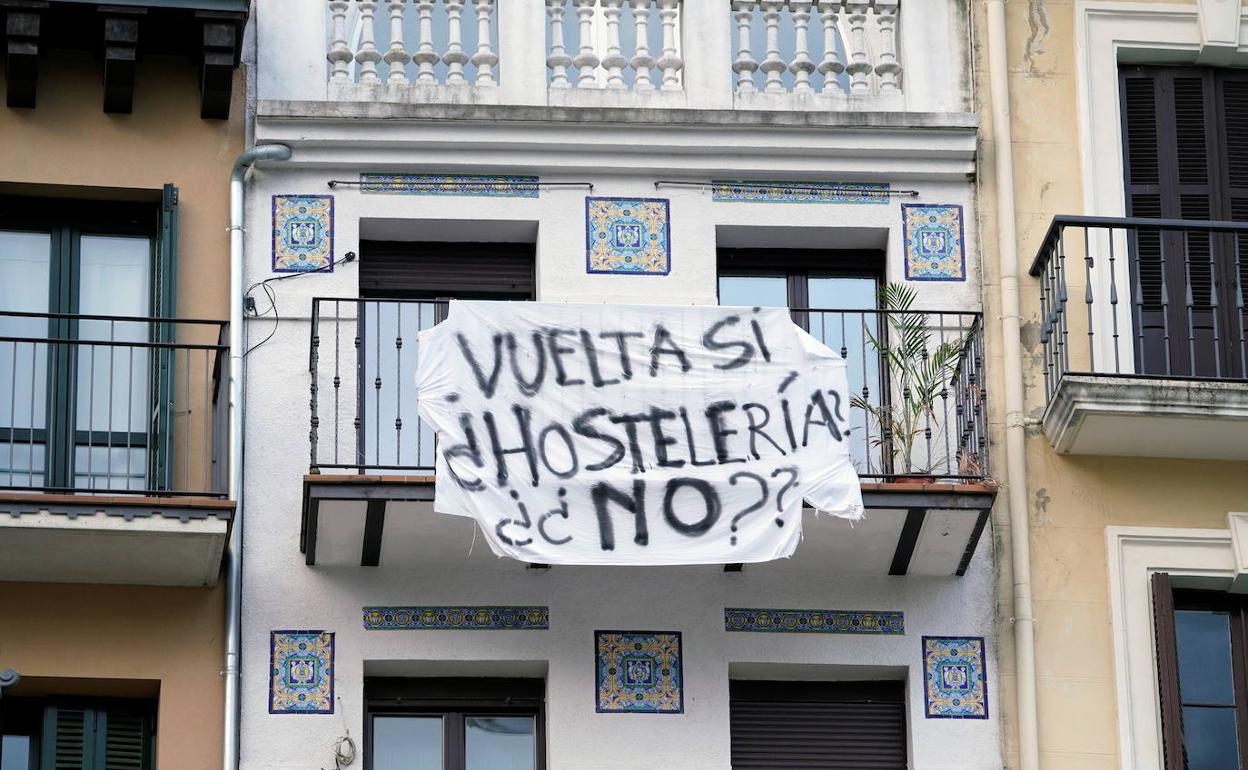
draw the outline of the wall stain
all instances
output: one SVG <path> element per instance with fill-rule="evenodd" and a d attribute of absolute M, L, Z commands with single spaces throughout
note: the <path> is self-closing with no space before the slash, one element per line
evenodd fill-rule
<path fill-rule="evenodd" d="M 1034 320 L 1029 320 L 1021 325 L 1020 330 L 1020 341 L 1025 350 L 1034 354 L 1041 341 L 1041 328 L 1039 322 Z"/>
<path fill-rule="evenodd" d="M 1036 58 L 1044 52 L 1044 42 L 1051 32 L 1047 8 L 1046 0 L 1029 0 L 1028 9 L 1028 24 L 1030 31 L 1025 49 L 1024 56 L 1030 74 L 1034 77 L 1044 77 L 1047 73 L 1041 72 L 1037 66 Z"/>

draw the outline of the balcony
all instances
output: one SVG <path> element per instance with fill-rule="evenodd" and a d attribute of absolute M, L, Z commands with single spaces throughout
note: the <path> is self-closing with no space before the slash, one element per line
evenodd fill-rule
<path fill-rule="evenodd" d="M 989 473 L 981 314 L 968 312 L 794 309 L 792 318 L 848 361 L 854 402 L 849 436 L 868 511 L 866 519 L 851 526 L 847 521 L 805 516 L 804 542 L 784 568 L 809 569 L 834 564 L 839 570 L 883 574 L 960 575 L 966 573 L 985 526 L 995 492 Z M 310 351 L 310 473 L 305 477 L 301 548 L 308 565 L 413 566 L 463 558 L 475 525 L 471 520 L 433 513 L 435 448 L 434 432 L 419 419 L 415 394 L 418 334 L 444 318 L 445 303 L 393 300 L 318 298 L 313 300 Z M 901 405 L 915 401 L 899 358 L 888 353 L 902 345 L 896 333 L 902 317 L 923 329 L 923 350 L 914 349 L 912 360 L 926 365 L 943 348 L 949 364 L 932 384 L 928 409 L 908 413 Z M 516 563 L 484 556 L 481 569 L 512 569 Z"/>
<path fill-rule="evenodd" d="M 0 580 L 112 583 L 191 586 L 216 584 L 233 510 L 226 494 L 225 454 L 228 360 L 224 322 L 2 311 L 0 315 L 0 514 Z"/>
<path fill-rule="evenodd" d="M 1248 461 L 1248 310 L 1248 224 L 1209 221 L 1057 216 L 1050 227 L 1030 271 L 1040 282 L 1040 342 L 1046 401 L 1042 428 L 1057 452 L 1064 454 Z"/>
<path fill-rule="evenodd" d="M 697 108 L 826 111 L 897 111 L 905 109 L 899 42 L 900 0 L 735 0 L 709 4 L 680 0 L 550 0 L 519 3 L 506 0 L 328 0 L 328 97 L 331 102 L 368 101 L 407 104 L 535 104 L 559 107 Z M 709 88 L 702 82 L 712 71 L 724 76 Z M 697 74 L 697 90 L 686 87 L 690 72 Z M 536 40 L 544 40 L 544 49 L 532 50 Z M 927 11 L 916 7 L 916 23 Z"/>

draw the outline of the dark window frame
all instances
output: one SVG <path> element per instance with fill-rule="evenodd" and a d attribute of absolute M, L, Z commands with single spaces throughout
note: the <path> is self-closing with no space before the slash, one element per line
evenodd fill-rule
<path fill-rule="evenodd" d="M 80 313 L 82 237 L 87 236 L 127 236 L 147 238 L 149 255 L 148 316 L 173 317 L 176 299 L 177 237 L 177 188 L 167 184 L 162 192 L 152 192 L 152 200 L 105 200 L 0 194 L 0 230 L 49 234 L 50 244 L 47 313 L 70 315 Z M 0 435 L 17 442 L 44 446 L 43 488 L 66 489 L 77 487 L 74 458 L 79 447 L 121 446 L 147 450 L 149 443 L 161 446 L 160 435 L 171 430 L 171 409 L 160 408 L 156 426 L 146 431 L 90 431 L 78 429 L 76 395 L 78 362 L 71 359 L 79 348 L 71 345 L 50 345 L 47 354 L 44 429 L 31 429 L 0 426 Z M 172 392 L 170 353 L 158 350 L 152 356 L 148 386 L 156 394 Z M 83 339 L 76 319 L 50 317 L 46 334 L 47 339 L 77 341 Z M 170 466 L 163 452 L 148 452 L 146 462 L 149 486 L 160 488 Z M 149 324 L 147 342 L 173 342 L 174 332 L 170 324 Z"/>
<path fill-rule="evenodd" d="M 95 723 L 87 732 L 92 733 L 103 723 L 105 732 L 84 746 L 85 770 L 105 770 L 107 755 L 100 753 L 106 733 L 108 716 L 121 714 L 141 719 L 143 735 L 145 739 L 140 767 L 144 770 L 155 770 L 158 703 L 155 699 L 60 695 L 43 697 L 21 697 L 7 696 L 0 700 L 0 727 L 5 735 L 22 735 L 31 737 L 32 754 L 30 760 L 30 770 L 54 770 L 55 762 L 44 750 L 45 743 L 50 739 L 46 732 L 50 725 L 54 727 L 60 709 L 84 710 Z M 15 721 L 22 725 L 21 732 L 10 732 L 2 727 Z"/>
<path fill-rule="evenodd" d="M 1163 748 L 1163 767 L 1167 770 L 1186 770 L 1182 711 L 1185 705 L 1181 697 L 1175 612 L 1187 610 L 1225 612 L 1230 615 L 1230 645 L 1240 767 L 1248 770 L 1248 596 L 1217 591 L 1175 588 L 1168 573 L 1155 573 L 1152 577 L 1153 604 Z"/>
<path fill-rule="evenodd" d="M 877 291 L 885 277 L 885 255 L 883 251 L 858 249 L 844 250 L 764 248 L 719 248 L 717 254 L 716 295 L 718 300 L 720 278 L 739 276 L 776 276 L 783 273 L 787 280 L 787 293 L 789 308 L 810 309 L 809 286 L 808 281 L 813 277 L 871 278 L 877 282 Z M 794 313 L 797 321 L 805 327 L 800 313 Z M 830 311 L 843 308 L 825 308 Z"/>
<path fill-rule="evenodd" d="M 373 718 L 379 716 L 441 717 L 443 721 L 443 767 L 447 770 L 463 770 L 466 750 L 464 719 L 473 716 L 528 716 L 534 718 L 535 769 L 542 770 L 546 767 L 545 680 L 533 678 L 421 677 L 365 677 L 364 752 L 363 770 L 374 770 Z"/>

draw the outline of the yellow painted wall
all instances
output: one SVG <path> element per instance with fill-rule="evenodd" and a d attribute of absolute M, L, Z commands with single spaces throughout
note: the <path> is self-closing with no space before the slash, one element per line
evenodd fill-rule
<path fill-rule="evenodd" d="M 11 667 L 27 678 L 72 678 L 94 680 L 155 680 L 159 682 L 157 767 L 163 770 L 212 770 L 219 767 L 223 709 L 223 646 L 224 591 L 216 589 L 17 583 L 0 583 L 0 670 Z M 100 694 L 89 682 L 81 684 L 81 692 Z"/>
<path fill-rule="evenodd" d="M 147 57 L 138 65 L 133 115 L 104 114 L 101 63 L 90 54 L 53 51 L 41 58 L 37 108 L 24 110 L 0 107 L 0 183 L 159 190 L 168 181 L 180 188 L 180 225 L 178 279 L 178 314 L 183 317 L 224 319 L 228 313 L 228 174 L 244 143 L 244 90 L 242 69 L 237 72 L 229 121 L 202 120 L 199 115 L 198 73 L 190 58 Z M 223 590 L 44 584 L 0 583 L 0 669 L 11 666 L 27 677 L 159 680 L 158 763 L 167 770 L 208 770 L 219 766 L 222 723 Z M 76 194 L 92 198 L 92 190 L 79 190 Z"/>
<path fill-rule="evenodd" d="M 1120 767 L 1117 754 L 1118 726 L 1111 637 L 1105 528 L 1109 526 L 1226 527 L 1226 512 L 1248 507 L 1248 463 L 1058 456 L 1036 426 L 1027 428 L 1027 477 L 1037 649 L 1039 735 L 1042 767 L 1066 770 L 1107 770 Z M 1083 213 L 1073 0 L 1012 0 L 1006 3 L 1018 239 L 1027 417 L 1040 418 L 1046 401 L 1040 365 L 1038 282 L 1026 273 L 1053 215 Z M 982 128 L 979 173 L 981 253 L 985 254 L 984 291 L 987 318 L 1000 318 L 995 147 L 987 64 L 985 3 L 977 0 L 974 7 L 977 40 L 976 77 Z M 1002 494 L 993 518 L 999 575 L 1001 714 L 1004 721 L 1008 767 L 1018 767 L 1012 617 L 1013 578 L 1010 561 L 1007 498 Z M 1000 324 L 989 324 L 989 342 L 997 468 L 1003 473 L 1003 367 Z M 1119 132 L 1118 126 L 1100 126 L 1097 130 Z"/>

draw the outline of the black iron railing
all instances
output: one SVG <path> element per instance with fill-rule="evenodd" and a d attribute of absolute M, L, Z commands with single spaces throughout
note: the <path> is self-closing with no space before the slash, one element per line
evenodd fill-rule
<path fill-rule="evenodd" d="M 1066 373 L 1143 377 L 1248 380 L 1248 223 L 1162 219 L 1056 216 L 1048 230 L 1029 272 L 1040 281 L 1040 339 L 1047 396 L 1051 394 Z"/>
<path fill-rule="evenodd" d="M 225 423 L 227 368 L 226 323 L 218 321 L 0 311 L 0 489 L 49 493 L 69 493 L 225 497 Z"/>
<path fill-rule="evenodd" d="M 854 407 L 850 411 L 851 453 L 862 479 L 881 481 L 903 476 L 919 476 L 948 481 L 978 481 L 988 477 L 987 403 L 983 367 L 982 314 L 970 312 L 793 309 L 793 320 L 846 359 Z M 417 334 L 443 320 L 446 303 L 424 301 L 318 298 L 313 300 L 310 355 L 311 471 L 343 470 L 359 473 L 432 473 L 435 443 L 431 429 L 418 418 L 416 399 Z M 906 352 L 897 341 L 899 321 L 923 332 Z"/>

